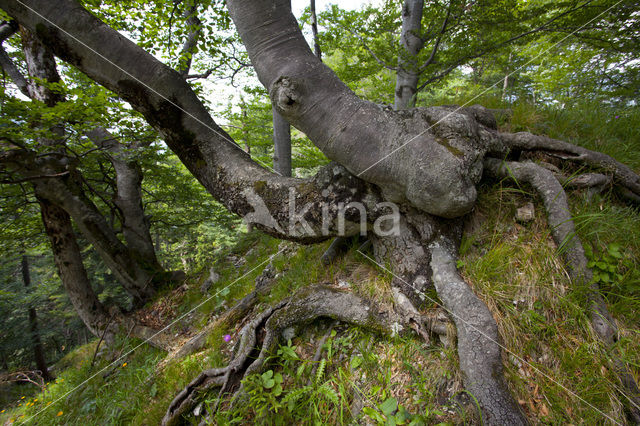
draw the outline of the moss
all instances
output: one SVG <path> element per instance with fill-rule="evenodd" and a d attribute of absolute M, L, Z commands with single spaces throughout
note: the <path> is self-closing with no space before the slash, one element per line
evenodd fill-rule
<path fill-rule="evenodd" d="M 462 157 L 465 155 L 462 151 L 455 147 L 450 144 L 447 139 L 437 137 L 436 140 L 437 143 L 443 146 L 456 157 Z"/>
<path fill-rule="evenodd" d="M 259 181 L 255 181 L 253 185 L 254 186 L 254 190 L 259 193 L 265 191 L 267 188 L 267 182 L 263 180 L 257 180 Z"/>

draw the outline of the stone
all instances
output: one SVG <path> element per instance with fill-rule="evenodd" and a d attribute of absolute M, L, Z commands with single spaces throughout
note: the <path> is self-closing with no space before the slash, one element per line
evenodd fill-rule
<path fill-rule="evenodd" d="M 200 290 L 202 294 L 207 294 L 212 285 L 218 282 L 220 278 L 220 275 L 215 271 L 213 267 L 209 270 L 210 274 L 209 277 L 205 280 L 201 286 Z"/>
<path fill-rule="evenodd" d="M 535 209 L 532 202 L 530 202 L 517 209 L 516 216 L 516 221 L 525 223 L 535 220 Z"/>

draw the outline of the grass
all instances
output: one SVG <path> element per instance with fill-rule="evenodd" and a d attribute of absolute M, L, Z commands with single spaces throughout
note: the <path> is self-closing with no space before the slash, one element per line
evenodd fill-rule
<path fill-rule="evenodd" d="M 587 310 L 588 302 L 583 291 L 572 288 L 549 233 L 542 212 L 542 206 L 538 204 L 535 222 L 523 225 L 513 220 L 515 209 L 530 198 L 518 191 L 497 185 L 483 187 L 477 209 L 467 231 L 461 264 L 464 275 L 477 294 L 486 301 L 497 320 L 504 345 L 508 351 L 507 374 L 512 389 L 530 418 L 536 422 L 556 424 L 574 422 L 579 418 L 587 424 L 604 422 L 602 412 L 616 419 L 623 418 L 623 404 L 617 391 L 619 384 L 608 363 L 608 354 L 591 329 Z M 599 203 L 588 203 L 580 196 L 572 198 L 576 211 L 579 237 L 587 243 L 600 246 L 616 242 L 625 246 L 625 258 L 637 267 L 639 236 L 637 214 L 630 209 L 611 204 L 611 200 L 601 200 L 611 207 L 600 210 Z M 640 351 L 640 336 L 637 332 L 638 295 L 629 294 L 609 304 L 616 315 L 623 337 L 623 352 L 629 360 Z M 637 379 L 640 372 L 636 361 L 631 361 Z M 604 294 L 612 301 L 612 295 L 604 288 Z"/>
<path fill-rule="evenodd" d="M 585 291 L 572 287 L 550 235 L 540 200 L 527 188 L 515 188 L 499 182 L 480 185 L 478 205 L 469 219 L 461 247 L 460 270 L 476 293 L 486 302 L 498 322 L 505 350 L 504 361 L 508 385 L 528 417 L 536 424 L 611 424 L 602 414 L 618 419 L 624 418 L 618 382 L 607 361 L 609 355 L 590 328 Z M 327 341 L 320 362 L 311 361 L 328 323 L 320 322 L 295 331 L 295 337 L 272 353 L 264 372 L 247 378 L 248 397 L 233 408 L 225 401 L 215 420 L 221 424 L 350 424 L 354 422 L 413 424 L 455 424 L 476 422 L 472 395 L 464 394 L 455 348 L 436 342 L 424 343 L 407 332 L 393 338 L 374 335 L 358 328 L 337 325 Z M 226 324 L 210 333 L 205 350 L 185 358 L 162 362 L 164 353 L 144 345 L 113 365 L 109 363 L 139 344 L 137 340 L 123 338 L 90 368 L 96 342 L 77 348 L 57 364 L 58 379 L 41 392 L 24 393 L 0 412 L 0 422 L 24 421 L 28 424 L 158 424 L 173 396 L 203 369 L 225 365 L 241 324 Z M 258 311 L 310 283 L 349 283 L 355 293 L 389 304 L 390 276 L 369 263 L 353 250 L 326 268 L 319 260 L 328 243 L 301 247 L 256 233 L 242 235 L 233 249 L 212 259 L 210 264 L 220 276 L 205 304 L 199 287 L 209 274 L 208 269 L 188 278 L 185 288 L 167 291 L 156 305 L 169 306 L 173 316 L 189 314 L 170 329 L 177 340 L 186 340 L 252 290 L 269 257 L 278 277 L 274 287 L 259 301 Z M 615 349 L 630 366 L 635 379 L 640 381 L 640 331 L 640 222 L 637 210 L 624 205 L 611 194 L 597 195 L 590 199 L 580 192 L 569 197 L 580 239 L 590 248 L 591 258 L 612 280 L 600 282 L 602 293 L 619 324 L 621 337 Z M 506 130 L 542 133 L 606 152 L 639 170 L 640 162 L 639 117 L 635 110 L 616 112 L 583 104 L 566 111 L 537 109 L 525 104 L 517 104 L 510 122 L 501 124 Z M 525 224 L 514 222 L 515 209 L 532 199 L 536 207 L 536 220 Z M 205 404 L 212 404 L 218 394 L 205 395 Z M 493 99 L 493 108 L 502 106 Z M 232 335 L 231 343 L 222 337 Z"/>

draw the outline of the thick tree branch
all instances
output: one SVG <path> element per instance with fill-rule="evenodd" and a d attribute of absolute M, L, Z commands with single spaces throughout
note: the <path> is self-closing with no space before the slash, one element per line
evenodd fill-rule
<path fill-rule="evenodd" d="M 15 64 L 1 45 L 0 46 L 0 66 L 9 77 L 16 85 L 21 92 L 26 96 L 30 96 L 28 89 L 28 83 L 26 79 L 22 74 Z"/>
<path fill-rule="evenodd" d="M 204 106 L 197 98 L 183 77 L 101 22 L 72 0 L 60 0 L 53 2 L 42 0 L 24 0 L 21 4 L 2 0 L 0 7 L 30 29 L 36 32 L 58 56 L 77 67 L 91 78 L 120 95 L 145 117 L 161 134 L 169 146 L 210 193 L 230 210 L 242 216 L 254 219 L 265 210 L 256 211 L 264 206 L 273 220 L 258 221 L 257 226 L 273 235 L 306 242 L 319 241 L 337 233 L 337 211 L 328 212 L 332 219 L 326 232 L 319 220 L 311 220 L 322 216 L 322 205 L 338 198 L 346 203 L 361 199 L 373 190 L 344 171 L 333 173 L 334 167 L 313 179 L 301 179 L 281 178 L 257 165 L 213 120 Z M 290 227 L 289 190 L 293 192 L 292 200 L 299 206 L 308 205 L 309 228 Z M 322 191 L 337 182 L 348 187 L 350 192 L 338 193 L 334 191 Z"/>

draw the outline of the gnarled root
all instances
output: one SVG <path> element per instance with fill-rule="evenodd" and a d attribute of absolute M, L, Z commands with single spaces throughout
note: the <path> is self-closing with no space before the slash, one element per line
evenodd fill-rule
<path fill-rule="evenodd" d="M 527 425 L 526 419 L 507 388 L 504 378 L 497 325 L 485 303 L 477 297 L 458 273 L 456 266 L 456 256 L 457 248 L 443 238 L 438 238 L 430 244 L 431 260 L 433 275 L 432 279 L 440 299 L 448 311 L 452 314 L 457 330 L 460 366 L 465 387 L 478 401 L 482 409 L 484 423 L 490 425 Z"/>
<path fill-rule="evenodd" d="M 594 168 L 606 171 L 612 174 L 616 183 L 621 187 L 621 195 L 628 199 L 637 203 L 640 202 L 640 177 L 630 168 L 607 155 L 562 141 L 525 132 L 517 133 L 499 133 L 499 139 L 508 150 L 518 150 L 537 151 L 566 160 L 582 163 Z"/>
<path fill-rule="evenodd" d="M 592 282 L 592 272 L 587 266 L 588 262 L 580 239 L 576 234 L 565 191 L 552 172 L 534 163 L 504 162 L 496 159 L 486 158 L 484 163 L 486 171 L 497 177 L 504 178 L 511 178 L 531 185 L 542 198 L 547 213 L 549 225 L 553 238 L 560 250 L 572 280 L 574 284 L 588 286 L 589 291 L 591 324 L 596 333 L 603 343 L 610 347 L 617 341 L 618 337 L 617 325 L 607 309 L 606 304 L 599 292 L 597 283 Z M 635 423 L 640 423 L 640 392 L 636 383 L 624 362 L 614 355 L 612 350 L 611 360 L 612 368 L 617 374 L 625 390 L 623 395 L 627 402 L 627 408 L 630 416 Z M 622 174 L 629 189 L 636 188 L 637 176 L 632 172 L 633 176 L 628 175 L 626 169 L 620 169 L 615 173 L 619 178 Z M 584 158 L 592 158 L 591 154 L 586 153 Z M 616 166 L 610 162 L 607 162 L 611 167 Z"/>
<path fill-rule="evenodd" d="M 319 317 L 326 317 L 360 326 L 385 334 L 391 333 L 391 323 L 392 313 L 381 311 L 375 306 L 351 293 L 340 291 L 324 285 L 318 285 L 303 289 L 290 298 L 263 312 L 243 328 L 232 358 L 227 367 L 209 370 L 202 373 L 177 395 L 170 405 L 162 421 L 162 425 L 171 425 L 176 423 L 180 417 L 196 404 L 198 396 L 214 387 L 221 387 L 220 396 L 226 392 L 234 392 L 238 396 L 242 390 L 241 380 L 248 375 L 258 371 L 262 368 L 267 354 L 277 343 L 281 331 L 291 326 L 308 323 Z"/>
<path fill-rule="evenodd" d="M 419 315 L 408 300 L 427 300 L 426 288 L 433 284 L 442 303 L 454 321 L 457 331 L 457 346 L 464 386 L 477 400 L 481 408 L 483 421 L 490 425 L 499 424 L 520 425 L 527 424 L 526 419 L 507 388 L 504 378 L 497 325 L 488 308 L 473 292 L 456 271 L 457 242 L 460 237 L 460 221 L 442 220 L 413 211 L 408 211 L 400 218 L 400 235 L 381 238 L 372 237 L 374 252 L 380 265 L 384 258 L 390 259 L 394 269 L 394 294 L 396 298 L 396 308 L 409 324 L 421 335 Z M 446 332 L 446 326 L 439 330 Z"/>

